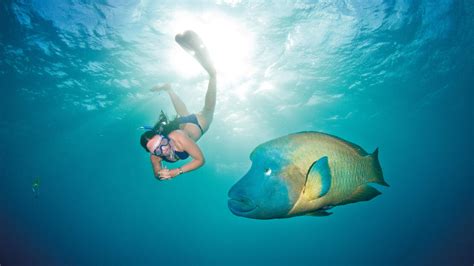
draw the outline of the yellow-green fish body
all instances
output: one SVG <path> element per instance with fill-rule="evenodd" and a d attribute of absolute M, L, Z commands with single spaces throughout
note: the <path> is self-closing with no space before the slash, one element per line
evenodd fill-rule
<path fill-rule="evenodd" d="M 336 206 L 371 199 L 381 193 L 368 184 L 375 183 L 388 186 L 384 179 L 378 159 L 378 150 L 371 154 L 366 153 L 360 146 L 331 135 L 317 132 L 302 132 L 282 137 L 259 145 L 251 154 L 252 166 L 248 173 L 229 190 L 229 208 L 234 214 L 245 217 L 261 219 L 282 218 L 300 215 L 316 215 L 321 216 L 330 215 L 326 210 Z"/>

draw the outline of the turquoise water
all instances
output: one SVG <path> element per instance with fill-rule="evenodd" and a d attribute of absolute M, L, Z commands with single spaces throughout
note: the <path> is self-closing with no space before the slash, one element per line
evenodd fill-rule
<path fill-rule="evenodd" d="M 3 0 L 0 5 L 0 140 L 0 265 L 176 265 L 471 265 L 474 261 L 474 205 L 472 173 L 473 127 L 473 1 L 246 1 L 232 0 L 175 2 L 171 1 L 77 1 L 41 0 L 19 1 Z M 262 221 L 233 216 L 227 207 L 227 191 L 250 167 L 249 154 L 258 144 L 283 135 L 306 130 L 321 131 L 338 136 L 360 145 L 370 153 L 379 146 L 379 157 L 389 188 L 376 187 L 384 193 L 371 201 L 337 207 L 330 217 L 302 217 Z M 218 67 L 218 93 L 216 114 L 211 128 L 199 142 L 208 162 L 202 168 L 167 182 L 159 182 L 153 176 L 147 155 L 139 145 L 140 125 L 153 123 L 162 109 L 171 114 L 174 110 L 166 95 L 149 93 L 148 88 L 169 81 L 191 110 L 198 111 L 202 105 L 207 81 L 204 72 L 174 41 L 174 34 L 189 28 L 196 30 L 208 45 Z M 40 182 L 37 198 L 31 186 L 39 176 Z"/>

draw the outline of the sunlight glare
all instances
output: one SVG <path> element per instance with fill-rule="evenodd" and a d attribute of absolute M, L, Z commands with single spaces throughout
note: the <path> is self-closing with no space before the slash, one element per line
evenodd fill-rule
<path fill-rule="evenodd" d="M 218 73 L 220 81 L 234 82 L 250 74 L 254 69 L 251 64 L 251 57 L 253 50 L 253 38 L 252 34 L 236 21 L 229 17 L 220 14 L 212 13 L 197 14 L 186 12 L 176 12 L 174 15 L 174 20 L 170 22 L 169 29 L 169 33 L 174 35 L 188 29 L 192 29 L 199 34 L 207 46 Z M 177 44 L 172 49 L 170 60 L 172 65 L 178 73 L 188 77 L 196 76 L 204 72 L 199 64 L 182 49 Z"/>

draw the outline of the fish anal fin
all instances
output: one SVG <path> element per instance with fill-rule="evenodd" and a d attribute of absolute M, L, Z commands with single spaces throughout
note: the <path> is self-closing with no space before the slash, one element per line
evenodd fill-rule
<path fill-rule="evenodd" d="M 324 210 L 318 210 L 316 211 L 307 213 L 306 215 L 309 216 L 328 216 L 332 214 L 332 212 L 328 212 Z"/>
<path fill-rule="evenodd" d="M 356 188 L 356 189 L 349 198 L 338 204 L 338 205 L 342 205 L 362 201 L 368 201 L 381 194 L 378 190 L 373 187 L 369 185 L 362 185 Z"/>

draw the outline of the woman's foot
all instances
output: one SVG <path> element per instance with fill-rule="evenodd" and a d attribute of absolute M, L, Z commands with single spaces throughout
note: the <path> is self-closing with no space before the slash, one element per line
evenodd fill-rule
<path fill-rule="evenodd" d="M 161 85 L 156 85 L 151 88 L 150 91 L 154 92 L 169 91 L 171 89 L 171 85 L 168 83 Z"/>
<path fill-rule="evenodd" d="M 213 77 L 217 74 L 213 64 L 206 47 L 200 37 L 192 30 L 188 30 L 184 32 L 176 35 L 175 38 L 176 42 L 185 50 L 193 54 L 198 61 L 211 77 Z"/>

